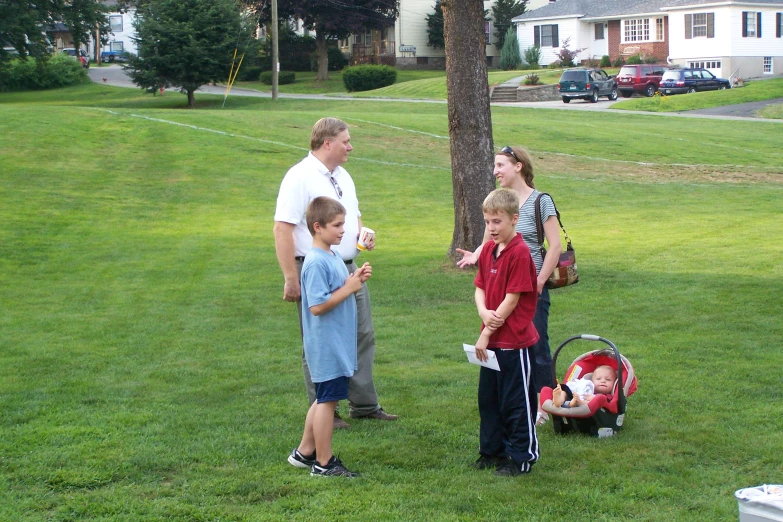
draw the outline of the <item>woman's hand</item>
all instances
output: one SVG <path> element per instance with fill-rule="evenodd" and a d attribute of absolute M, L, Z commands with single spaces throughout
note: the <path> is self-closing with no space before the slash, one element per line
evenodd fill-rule
<path fill-rule="evenodd" d="M 476 264 L 478 260 L 478 255 L 474 252 L 469 251 L 457 248 L 455 251 L 463 255 L 462 259 L 457 262 L 457 266 L 460 268 L 464 268 L 468 266 L 472 266 Z"/>

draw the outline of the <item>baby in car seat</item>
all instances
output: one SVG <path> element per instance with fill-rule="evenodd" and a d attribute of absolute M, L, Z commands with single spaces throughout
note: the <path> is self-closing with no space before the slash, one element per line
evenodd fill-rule
<path fill-rule="evenodd" d="M 616 371 L 611 367 L 607 365 L 603 365 L 596 368 L 591 374 L 589 380 L 586 376 L 580 379 L 570 381 L 563 386 L 559 384 L 553 391 L 552 402 L 557 407 L 575 407 L 587 404 L 594 398 L 596 394 L 611 394 L 617 377 Z"/>

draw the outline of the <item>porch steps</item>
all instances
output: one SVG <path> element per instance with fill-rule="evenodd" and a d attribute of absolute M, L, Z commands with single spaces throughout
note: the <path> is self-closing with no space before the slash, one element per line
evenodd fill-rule
<path fill-rule="evenodd" d="M 517 102 L 517 91 L 518 85 L 507 85 L 503 84 L 495 87 L 491 94 L 490 103 L 502 103 Z"/>

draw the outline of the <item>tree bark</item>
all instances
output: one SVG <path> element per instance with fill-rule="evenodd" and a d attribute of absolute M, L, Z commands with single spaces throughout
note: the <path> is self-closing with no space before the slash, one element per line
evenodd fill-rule
<path fill-rule="evenodd" d="M 482 203 L 487 194 L 495 188 L 493 173 L 494 154 L 486 59 L 486 46 L 484 28 L 484 6 L 482 0 L 442 0 L 441 5 L 443 10 L 447 81 L 449 127 L 455 221 L 452 243 L 447 254 L 454 261 L 460 256 L 455 252 L 457 248 L 473 250 L 481 244 L 485 228 L 482 209 Z"/>
<path fill-rule="evenodd" d="M 191 89 L 187 89 L 188 107 L 190 108 L 194 108 L 195 106 L 195 98 L 194 94 L 195 90 Z"/>
<path fill-rule="evenodd" d="M 316 49 L 318 70 L 317 81 L 324 81 L 328 80 L 328 54 L 326 42 L 325 31 L 323 30 L 317 30 L 316 35 Z"/>

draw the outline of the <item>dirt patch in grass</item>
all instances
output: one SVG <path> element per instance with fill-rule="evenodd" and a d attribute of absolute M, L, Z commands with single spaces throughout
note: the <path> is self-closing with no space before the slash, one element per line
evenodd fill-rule
<path fill-rule="evenodd" d="M 532 154 L 536 171 L 546 175 L 558 176 L 568 172 L 569 177 L 580 177 L 588 179 L 596 179 L 606 177 L 655 183 L 684 182 L 752 183 L 768 183 L 783 184 L 783 167 L 745 166 L 728 167 L 724 165 L 719 166 L 705 165 L 660 165 L 593 158 L 588 160 L 583 157 L 579 157 L 541 152 Z"/>

